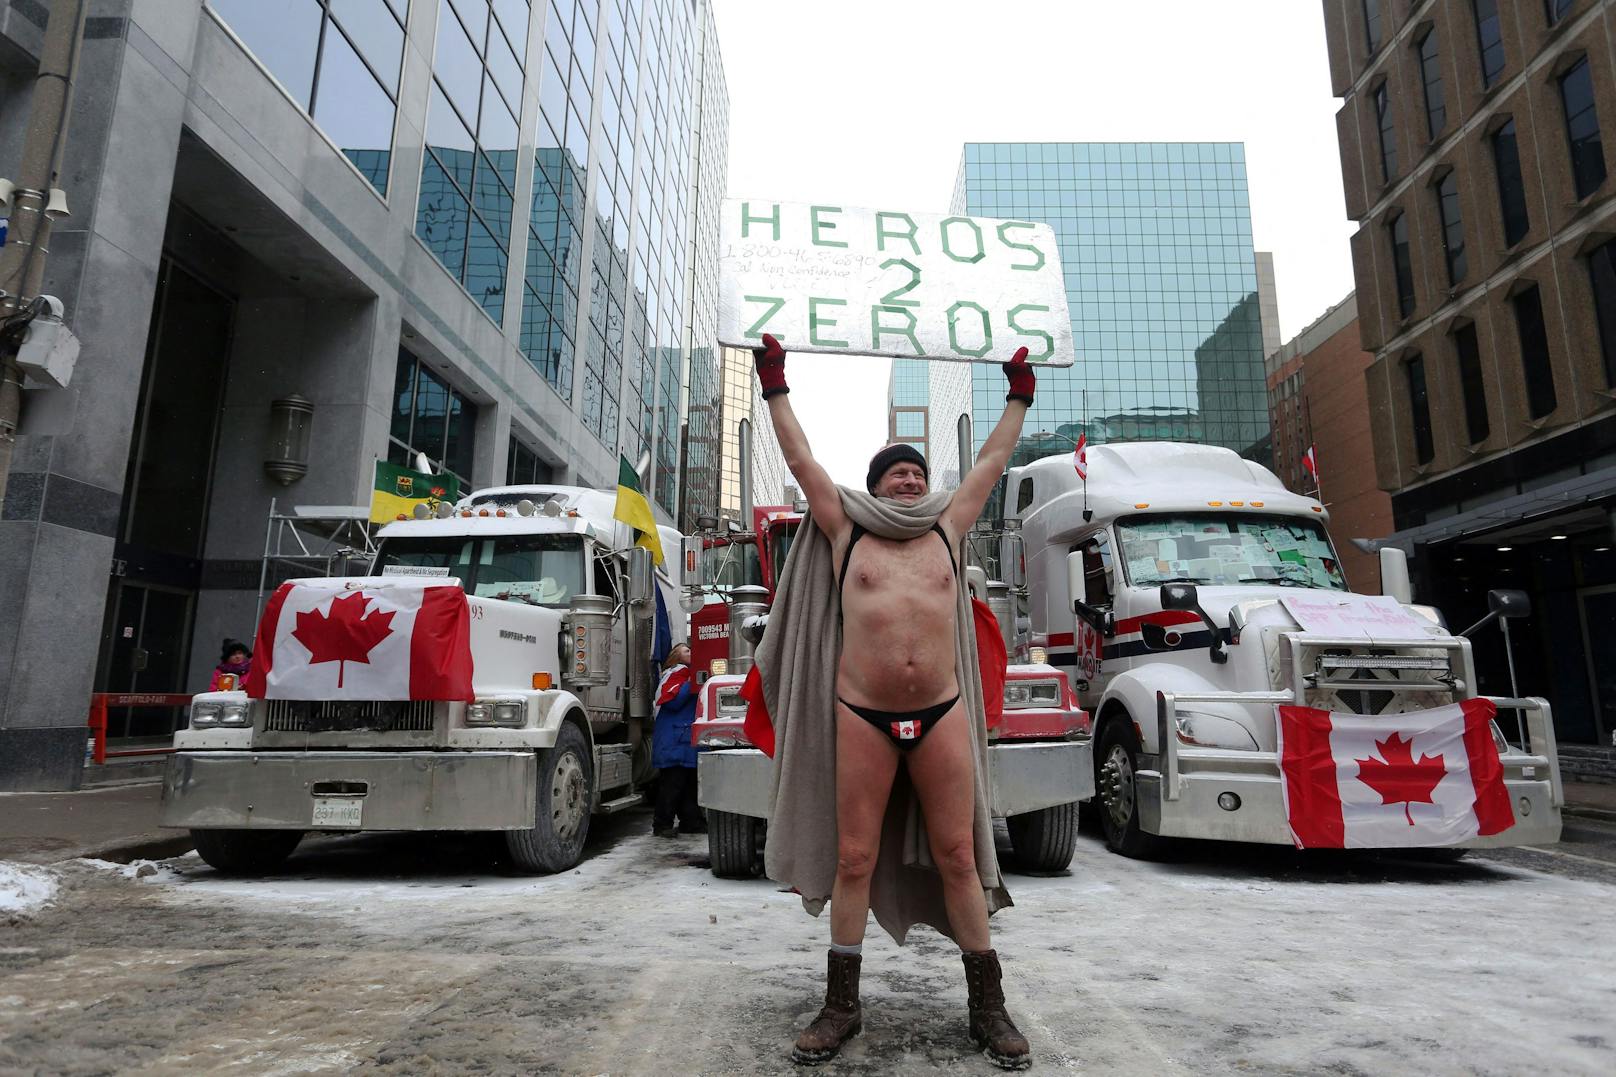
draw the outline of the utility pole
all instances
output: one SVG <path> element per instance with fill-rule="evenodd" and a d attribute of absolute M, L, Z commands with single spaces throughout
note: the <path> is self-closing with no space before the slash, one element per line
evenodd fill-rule
<path fill-rule="evenodd" d="M 43 280 L 52 218 L 66 213 L 64 201 L 52 205 L 52 190 L 60 171 L 88 0 L 54 0 L 48 16 L 18 177 L 11 194 L 10 239 L 0 251 L 0 504 L 4 503 L 21 410 L 22 371 L 16 361 L 20 331 L 33 314 L 27 304 L 36 298 Z"/>

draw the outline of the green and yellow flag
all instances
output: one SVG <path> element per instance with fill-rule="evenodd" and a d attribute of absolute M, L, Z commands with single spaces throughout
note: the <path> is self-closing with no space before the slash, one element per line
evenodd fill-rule
<path fill-rule="evenodd" d="M 432 475 L 414 471 L 378 458 L 375 467 L 375 477 L 370 508 L 370 522 L 375 523 L 393 522 L 402 514 L 405 519 L 412 518 L 416 504 L 425 504 L 433 508 L 439 500 L 453 502 L 458 499 L 459 479 L 449 474 Z"/>
<path fill-rule="evenodd" d="M 629 526 L 636 531 L 636 544 L 651 551 L 655 565 L 664 564 L 664 555 L 652 508 L 640 488 L 637 473 L 626 457 L 620 456 L 620 468 L 613 517 Z"/>

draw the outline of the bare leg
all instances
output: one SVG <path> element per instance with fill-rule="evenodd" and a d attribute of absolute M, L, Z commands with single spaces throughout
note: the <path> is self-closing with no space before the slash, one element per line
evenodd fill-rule
<path fill-rule="evenodd" d="M 983 951 L 991 948 L 986 901 L 976 867 L 974 827 L 975 811 L 972 746 L 963 703 L 957 704 L 907 755 L 906 764 L 921 804 L 932 855 L 943 878 L 945 905 L 959 945 L 963 951 Z"/>
<path fill-rule="evenodd" d="M 884 734 L 837 702 L 837 751 L 836 770 L 837 792 L 838 866 L 831 898 L 831 935 L 833 943 L 849 946 L 863 942 L 868 916 L 871 877 L 880 847 L 881 827 L 898 762 L 898 750 Z"/>

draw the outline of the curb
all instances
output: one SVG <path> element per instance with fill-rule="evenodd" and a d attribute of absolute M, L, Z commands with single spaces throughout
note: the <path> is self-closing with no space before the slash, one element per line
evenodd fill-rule
<path fill-rule="evenodd" d="M 1616 822 L 1616 810 L 1603 808 L 1568 804 L 1561 809 L 1564 816 L 1592 819 L 1609 822 Z"/>
<path fill-rule="evenodd" d="M 120 839 L 99 846 L 82 850 L 62 860 L 82 858 L 96 859 L 125 864 L 138 859 L 157 860 L 180 856 L 193 851 L 194 844 L 189 833 L 154 832 Z"/>

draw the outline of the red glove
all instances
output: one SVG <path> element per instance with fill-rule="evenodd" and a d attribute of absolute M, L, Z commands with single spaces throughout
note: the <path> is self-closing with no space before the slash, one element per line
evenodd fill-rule
<path fill-rule="evenodd" d="M 1019 400 L 1032 407 L 1036 380 L 1034 369 L 1025 361 L 1029 350 L 1023 346 L 1015 354 L 1011 361 L 1002 364 L 1002 369 L 1009 382 L 1009 392 L 1006 397 L 1007 402 L 1011 400 Z"/>
<path fill-rule="evenodd" d="M 776 394 L 790 392 L 785 380 L 784 368 L 786 353 L 774 336 L 764 332 L 762 339 L 764 347 L 753 349 L 756 372 L 761 386 L 763 399 L 767 399 Z"/>

